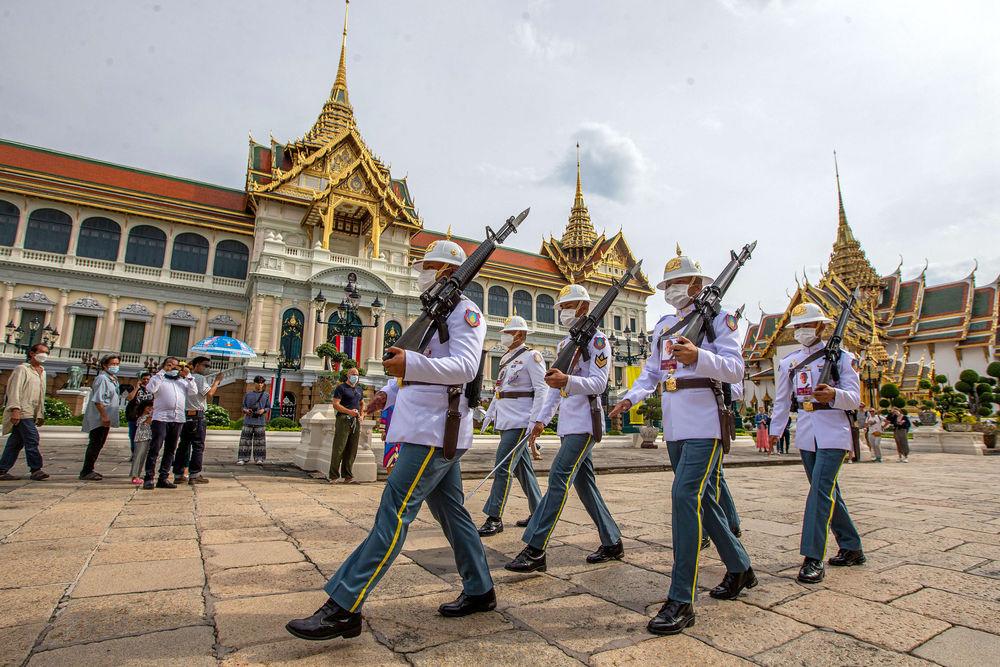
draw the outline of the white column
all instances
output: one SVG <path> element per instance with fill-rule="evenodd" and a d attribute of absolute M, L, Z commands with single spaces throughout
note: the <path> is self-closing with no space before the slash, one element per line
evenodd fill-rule
<path fill-rule="evenodd" d="M 116 258 L 116 261 L 124 263 L 126 251 L 129 226 L 128 216 L 127 215 L 121 227 L 121 233 L 118 250 Z"/>
<path fill-rule="evenodd" d="M 389 319 L 387 315 L 383 315 L 376 324 L 374 331 L 375 333 L 375 337 L 373 349 L 368 354 L 369 358 L 373 358 L 380 359 L 382 355 L 382 351 L 384 344 L 384 330 L 385 322 Z"/>
<path fill-rule="evenodd" d="M 253 329 L 250 333 L 251 347 L 256 351 L 260 349 L 261 337 L 260 332 L 263 314 L 263 305 L 264 299 L 263 295 L 257 295 L 253 310 L 254 320 Z"/>
<path fill-rule="evenodd" d="M 75 256 L 77 253 L 78 243 L 81 226 L 81 220 L 80 213 L 78 210 L 77 215 L 72 218 L 71 227 L 71 236 L 67 252 L 67 256 Z"/>
<path fill-rule="evenodd" d="M 108 310 L 105 317 L 102 349 L 107 350 L 114 350 L 121 346 L 114 340 L 116 333 L 116 321 L 119 298 L 117 295 L 110 295 L 110 302 Z"/>
<path fill-rule="evenodd" d="M 317 325 L 315 319 L 315 315 L 311 308 L 311 303 L 303 309 L 305 321 L 303 326 L 304 328 L 304 337 L 302 354 L 303 358 L 314 355 Z"/>
<path fill-rule="evenodd" d="M 22 209 L 21 207 L 18 225 L 16 232 L 14 246 L 16 248 L 23 248 L 26 231 L 28 217 L 28 213 L 27 209 L 28 205 L 28 201 L 26 197 Z"/>
<path fill-rule="evenodd" d="M 11 313 L 11 306 L 13 299 L 13 290 L 15 286 L 15 282 L 4 282 L 3 298 L 0 301 L 0 328 L 6 327 L 7 323 L 10 321 Z"/>
<path fill-rule="evenodd" d="M 174 245 L 173 241 L 175 236 L 172 224 L 166 232 L 166 245 L 164 258 L 163 269 L 168 270 L 171 268 L 172 256 Z"/>
<path fill-rule="evenodd" d="M 210 242 L 208 253 L 206 269 L 206 276 L 213 276 L 217 241 L 214 236 Z"/>
<path fill-rule="evenodd" d="M 69 290 L 65 289 L 60 289 L 60 294 L 53 319 L 53 328 L 57 330 L 61 335 L 65 333 L 65 312 L 68 300 Z"/>
<path fill-rule="evenodd" d="M 207 337 L 208 315 L 209 310 L 207 306 L 201 306 L 201 316 L 198 324 L 196 336 L 199 341 Z"/>
<path fill-rule="evenodd" d="M 269 353 L 276 354 L 279 348 L 280 342 L 280 336 L 282 312 L 283 308 L 282 305 L 283 299 L 280 297 L 273 297 L 274 300 L 273 307 L 270 342 L 268 349 Z"/>
<path fill-rule="evenodd" d="M 163 330 L 164 328 L 163 320 L 166 302 L 161 301 L 157 301 L 155 316 L 153 322 L 153 330 L 149 346 L 149 352 L 154 355 L 166 353 L 165 338 Z"/>

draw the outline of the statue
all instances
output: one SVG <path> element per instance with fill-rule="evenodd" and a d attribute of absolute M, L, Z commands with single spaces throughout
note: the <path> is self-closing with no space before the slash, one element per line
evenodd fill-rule
<path fill-rule="evenodd" d="M 63 388 L 70 390 L 80 390 L 83 376 L 83 369 L 79 366 L 73 365 L 68 368 L 68 380 L 66 386 Z"/>

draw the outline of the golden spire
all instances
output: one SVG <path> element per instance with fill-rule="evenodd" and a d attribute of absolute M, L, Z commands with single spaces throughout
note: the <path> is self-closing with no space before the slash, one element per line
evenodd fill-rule
<path fill-rule="evenodd" d="M 828 270 L 836 274 L 847 287 L 852 290 L 859 287 L 875 290 L 881 288 L 881 278 L 868 260 L 865 253 L 856 239 L 848 223 L 843 202 L 842 192 L 839 177 L 839 168 L 834 151 L 835 169 L 838 200 L 838 224 L 836 238 L 831 255 Z"/>
<path fill-rule="evenodd" d="M 871 299 L 870 304 L 869 316 L 870 315 L 871 336 L 866 353 L 866 358 L 872 362 L 877 367 L 883 366 L 888 359 L 888 355 L 884 347 L 879 338 L 878 329 L 875 318 L 875 299 Z"/>
<path fill-rule="evenodd" d="M 349 100 L 346 77 L 346 47 L 349 0 L 345 0 L 345 10 L 340 57 L 336 77 L 328 99 L 325 103 L 317 120 L 306 136 L 306 140 L 322 144 L 329 140 L 335 135 L 345 129 L 354 128 L 356 124 Z"/>
<path fill-rule="evenodd" d="M 561 241 L 562 248 L 573 261 L 580 261 L 597 241 L 597 235 L 590 218 L 590 215 L 583 198 L 579 144 L 577 142 L 577 177 L 575 197 L 566 229 L 564 231 Z"/>
<path fill-rule="evenodd" d="M 583 199 L 580 156 L 580 147 L 577 141 L 576 148 L 577 163 L 576 182 L 576 190 L 574 204 L 575 207 L 584 207 L 585 205 Z"/>

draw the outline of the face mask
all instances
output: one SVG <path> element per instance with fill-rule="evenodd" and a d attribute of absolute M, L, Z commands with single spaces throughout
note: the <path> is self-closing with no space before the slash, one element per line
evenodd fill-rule
<path fill-rule="evenodd" d="M 119 373 L 120 368 L 118 365 L 108 366 L 107 371 L 108 373 L 116 375 Z"/>
<path fill-rule="evenodd" d="M 501 332 L 500 337 L 501 346 L 502 345 L 505 347 L 511 347 L 514 341 L 514 334 L 502 333 Z"/>
<path fill-rule="evenodd" d="M 348 375 L 347 377 L 347 381 L 351 386 L 355 385 L 358 381 L 358 376 L 356 375 Z"/>
<path fill-rule="evenodd" d="M 34 359 L 39 363 L 45 363 L 47 360 L 49 355 L 46 353 L 36 353 Z"/>
<path fill-rule="evenodd" d="M 165 376 L 169 378 L 176 378 L 180 375 L 178 370 L 172 370 L 170 371 L 165 372 Z"/>
<path fill-rule="evenodd" d="M 673 284 L 666 287 L 664 291 L 664 297 L 666 302 L 676 308 L 680 309 L 686 306 L 692 300 L 688 293 L 689 285 L 681 284 Z"/>
<path fill-rule="evenodd" d="M 800 328 L 793 331 L 793 336 L 797 342 L 806 347 L 808 347 L 814 344 L 818 338 L 814 329 L 810 328 Z"/>
<path fill-rule="evenodd" d="M 423 269 L 420 273 L 417 279 L 417 287 L 421 292 L 425 291 L 429 288 L 436 282 L 437 270 L 431 269 Z"/>
<path fill-rule="evenodd" d="M 571 327 L 577 322 L 579 318 L 576 314 L 575 310 L 567 308 L 565 309 L 560 309 L 559 314 L 560 324 L 567 328 Z"/>

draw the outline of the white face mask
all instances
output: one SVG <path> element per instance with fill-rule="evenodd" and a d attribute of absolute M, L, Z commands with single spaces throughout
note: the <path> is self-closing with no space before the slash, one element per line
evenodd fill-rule
<path fill-rule="evenodd" d="M 664 297 L 666 302 L 678 309 L 685 307 L 692 300 L 688 293 L 689 286 L 685 284 L 673 284 L 666 287 L 664 291 Z"/>
<path fill-rule="evenodd" d="M 572 327 L 579 319 L 575 310 L 568 308 L 564 309 L 560 309 L 559 314 L 560 324 L 565 327 L 568 328 Z"/>
<path fill-rule="evenodd" d="M 46 353 L 36 353 L 34 359 L 39 363 L 45 363 L 47 360 L 49 355 Z"/>
<path fill-rule="evenodd" d="M 421 292 L 425 291 L 429 288 L 436 282 L 437 270 L 431 269 L 423 269 L 417 278 L 417 287 Z"/>
<path fill-rule="evenodd" d="M 514 335 L 507 333 L 500 333 L 500 341 L 503 346 L 510 348 L 514 341 Z"/>
<path fill-rule="evenodd" d="M 813 345 L 818 339 L 815 329 L 809 328 L 799 328 L 793 331 L 793 336 L 797 342 L 806 347 Z"/>

